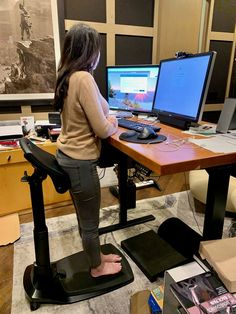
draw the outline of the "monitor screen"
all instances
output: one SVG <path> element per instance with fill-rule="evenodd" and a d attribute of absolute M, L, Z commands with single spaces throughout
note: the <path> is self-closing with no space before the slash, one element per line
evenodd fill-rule
<path fill-rule="evenodd" d="M 159 67 L 158 65 L 137 65 L 133 66 L 107 66 L 106 69 L 107 97 L 109 108 L 113 110 L 130 111 L 133 113 L 138 112 L 151 113 L 152 111 L 154 97 Z"/>
<path fill-rule="evenodd" d="M 183 124 L 183 129 L 192 122 L 198 122 L 201 118 L 207 94 L 213 68 L 216 52 L 208 52 L 206 53 L 201 53 L 182 58 L 174 58 L 160 61 L 160 66 L 153 108 L 153 111 L 157 113 L 161 122 L 181 127 Z"/>

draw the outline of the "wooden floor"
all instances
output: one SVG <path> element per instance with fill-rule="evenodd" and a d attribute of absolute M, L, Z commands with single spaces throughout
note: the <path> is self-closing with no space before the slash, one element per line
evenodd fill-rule
<path fill-rule="evenodd" d="M 0 247 L 0 314 L 11 314 L 11 306 L 13 275 L 13 244 L 9 245 Z M 188 181 L 188 173 L 180 173 L 173 175 L 163 176 L 159 178 L 155 178 L 159 183 L 162 191 L 160 191 L 154 187 L 150 187 L 143 189 L 138 190 L 136 198 L 138 199 L 142 199 L 164 195 L 173 193 L 183 191 L 189 188 Z M 46 213 L 47 218 L 56 216 L 69 214 L 74 212 L 73 205 L 66 205 L 53 208 L 47 208 Z M 118 200 L 110 193 L 108 188 L 102 188 L 102 202 L 101 207 L 109 206 L 117 204 Z M 20 222 L 24 223 L 32 221 L 32 215 L 29 213 L 20 215 Z"/>

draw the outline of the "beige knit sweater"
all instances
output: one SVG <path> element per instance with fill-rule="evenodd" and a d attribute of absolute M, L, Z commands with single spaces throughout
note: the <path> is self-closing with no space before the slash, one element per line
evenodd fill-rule
<path fill-rule="evenodd" d="M 97 159 L 100 155 L 100 139 L 104 139 L 110 136 L 116 131 L 116 127 L 112 123 L 107 120 L 109 110 L 107 102 L 102 96 L 92 75 L 85 71 L 78 71 L 71 75 L 69 82 L 68 94 L 66 98 L 61 116 L 62 125 L 61 132 L 57 140 L 57 147 L 64 153 L 72 158 L 83 160 Z"/>

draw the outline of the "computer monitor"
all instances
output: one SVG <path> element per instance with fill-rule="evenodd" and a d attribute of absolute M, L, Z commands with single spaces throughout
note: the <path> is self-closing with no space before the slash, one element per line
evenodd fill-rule
<path fill-rule="evenodd" d="M 207 94 L 215 60 L 216 52 L 207 52 L 191 55 L 186 57 L 180 58 L 167 59 L 160 62 L 160 66 L 156 89 L 153 108 L 153 112 L 157 114 L 160 121 L 167 124 L 183 129 L 187 129 L 193 122 L 197 124 L 201 119 Z"/>
<path fill-rule="evenodd" d="M 107 98 L 110 110 L 125 111 L 132 112 L 133 114 L 137 113 L 152 113 L 153 103 L 159 68 L 159 65 L 127 65 L 123 66 L 107 66 L 106 69 Z"/>

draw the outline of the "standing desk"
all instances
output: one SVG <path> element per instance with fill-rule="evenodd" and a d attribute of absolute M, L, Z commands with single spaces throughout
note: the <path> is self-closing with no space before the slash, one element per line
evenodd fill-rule
<path fill-rule="evenodd" d="M 162 124 L 158 124 L 161 128 L 160 134 L 167 136 L 167 141 L 156 144 L 139 144 L 126 142 L 119 139 L 119 134 L 128 130 L 119 127 L 118 132 L 112 136 L 107 140 L 109 145 L 118 150 L 119 154 L 118 165 L 119 196 L 120 198 L 120 212 L 119 223 L 110 227 L 101 228 L 100 233 L 112 231 L 148 221 L 155 218 L 151 215 L 128 221 L 126 200 L 129 196 L 126 188 L 128 164 L 130 158 L 138 162 L 153 171 L 160 176 L 198 169 L 206 169 L 209 175 L 209 180 L 203 232 L 203 239 L 206 240 L 218 239 L 222 237 L 226 202 L 230 175 L 233 175 L 236 162 L 236 153 L 214 153 L 187 141 L 188 138 L 194 136 L 183 133 L 181 130 Z"/>

